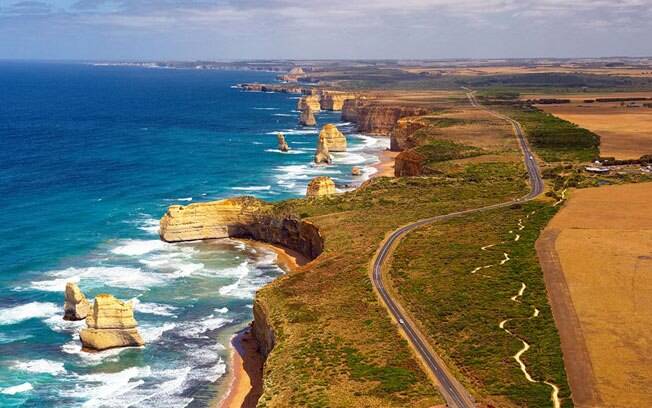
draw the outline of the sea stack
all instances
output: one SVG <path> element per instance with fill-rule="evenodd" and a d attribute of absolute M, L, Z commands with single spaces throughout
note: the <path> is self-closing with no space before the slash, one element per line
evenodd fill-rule
<path fill-rule="evenodd" d="M 313 112 L 319 112 L 321 104 L 320 103 L 320 99 L 319 95 L 307 95 L 309 96 L 304 96 L 300 98 L 298 103 L 297 108 L 300 111 L 310 108 Z"/>
<path fill-rule="evenodd" d="M 72 282 L 67 282 L 65 290 L 64 313 L 64 320 L 76 321 L 85 319 L 89 313 L 90 309 L 90 305 L 84 294 L 83 294 L 78 286 Z"/>
<path fill-rule="evenodd" d="M 352 166 L 351 175 L 354 176 L 360 176 L 362 175 L 362 171 L 360 167 L 354 166 L 353 168 Z"/>
<path fill-rule="evenodd" d="M 334 181 L 330 177 L 320 176 L 312 179 L 307 188 L 306 197 L 316 197 L 332 195 L 336 193 Z"/>
<path fill-rule="evenodd" d="M 326 141 L 325 135 L 320 133 L 318 141 L 317 150 L 314 159 L 315 163 L 319 164 L 321 163 L 332 164 L 332 158 L 329 151 L 328 145 Z"/>
<path fill-rule="evenodd" d="M 320 136 L 320 140 L 322 136 L 324 137 L 329 150 L 335 152 L 342 152 L 347 150 L 347 141 L 345 137 L 337 128 L 334 124 L 327 124 L 321 129 Z"/>
<path fill-rule="evenodd" d="M 87 327 L 80 332 L 81 341 L 84 348 L 98 351 L 118 347 L 128 347 L 143 346 L 144 342 L 137 329 L 137 324 L 133 314 L 133 306 L 131 302 L 123 302 L 108 294 L 100 294 L 95 299 L 91 313 L 87 316 L 86 321 Z"/>
<path fill-rule="evenodd" d="M 305 126 L 316 126 L 316 120 L 312 110 L 310 107 L 308 107 L 302 111 L 299 120 L 300 125 Z"/>
<path fill-rule="evenodd" d="M 277 135 L 278 143 L 278 149 L 283 152 L 287 152 L 289 149 L 289 147 L 287 143 L 283 134 L 284 133 L 279 132 Z"/>

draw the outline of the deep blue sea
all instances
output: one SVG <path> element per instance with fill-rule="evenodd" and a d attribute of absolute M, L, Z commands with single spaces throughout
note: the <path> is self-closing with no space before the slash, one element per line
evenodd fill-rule
<path fill-rule="evenodd" d="M 318 116 L 319 125 L 336 122 L 349 138 L 350 152 L 335 154 L 335 166 L 312 166 L 317 128 L 298 128 L 297 95 L 245 92 L 231 87 L 238 82 L 274 81 L 274 74 L 266 73 L 152 69 L 128 67 L 0 62 L 0 407 L 42 407 L 205 407 L 215 396 L 229 364 L 229 336 L 252 319 L 251 305 L 254 291 L 283 272 L 275 265 L 275 255 L 230 240 L 167 245 L 158 239 L 158 221 L 169 205 L 194 203 L 246 194 L 270 200 L 302 196 L 311 177 L 329 174 L 341 187 L 356 181 L 349 176 L 352 165 L 364 166 L 368 176 L 378 151 L 388 146 L 384 140 L 352 134 L 351 124 L 340 123 L 339 113 L 323 113 Z M 67 281 L 76 281 L 89 299 L 105 291 L 125 300 L 133 299 L 140 330 L 147 343 L 146 347 L 114 350 L 91 354 L 83 352 L 77 335 L 85 322 L 63 322 L 63 290 Z M 287 154 L 276 151 L 276 134 L 283 130 L 292 150 Z"/>

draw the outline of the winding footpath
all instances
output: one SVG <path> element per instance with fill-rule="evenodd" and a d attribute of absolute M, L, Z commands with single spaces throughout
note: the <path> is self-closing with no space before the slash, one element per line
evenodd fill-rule
<path fill-rule="evenodd" d="M 446 400 L 449 407 L 462 408 L 471 408 L 476 406 L 473 398 L 460 382 L 452 375 L 446 365 L 429 344 L 425 335 L 420 331 L 409 317 L 400 303 L 389 292 L 385 286 L 383 272 L 394 249 L 400 240 L 410 232 L 423 226 L 438 222 L 445 221 L 459 216 L 507 207 L 516 203 L 522 203 L 532 200 L 543 192 L 544 184 L 537 164 L 529 148 L 520 123 L 506 116 L 488 109 L 478 103 L 473 92 L 469 90 L 467 97 L 472 105 L 510 123 L 513 129 L 521 150 L 524 156 L 524 162 L 528 172 L 531 191 L 527 195 L 517 200 L 436 216 L 418 221 L 404 226 L 394 231 L 385 239 L 372 260 L 372 283 L 383 303 L 396 321 L 409 342 L 428 369 L 428 374 L 436 379 L 439 390 Z M 505 262 L 509 261 L 509 256 L 505 254 Z"/>

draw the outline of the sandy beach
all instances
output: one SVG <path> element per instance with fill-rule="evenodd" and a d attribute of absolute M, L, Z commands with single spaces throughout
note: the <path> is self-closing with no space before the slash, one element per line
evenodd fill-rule
<path fill-rule="evenodd" d="M 379 158 L 380 162 L 372 166 L 377 169 L 377 173 L 376 173 L 371 177 L 394 177 L 394 161 L 399 152 L 395 152 L 387 150 L 379 152 Z"/>

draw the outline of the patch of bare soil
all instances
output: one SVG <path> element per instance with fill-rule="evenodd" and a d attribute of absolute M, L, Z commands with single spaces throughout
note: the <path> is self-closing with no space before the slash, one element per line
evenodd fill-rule
<path fill-rule="evenodd" d="M 554 314 L 560 332 L 565 363 L 576 407 L 635 407 L 652 406 L 652 331 L 649 326 L 652 319 L 652 213 L 649 206 L 652 201 L 652 183 L 640 183 L 574 191 L 566 205 L 550 223 L 537 243 L 537 249 L 544 272 Z"/>

